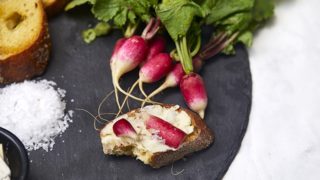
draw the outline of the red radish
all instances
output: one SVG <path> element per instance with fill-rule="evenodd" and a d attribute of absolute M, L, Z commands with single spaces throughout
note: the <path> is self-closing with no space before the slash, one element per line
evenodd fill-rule
<path fill-rule="evenodd" d="M 128 38 L 121 38 L 119 39 L 118 39 L 116 43 L 112 52 L 112 57 L 115 53 L 116 55 L 116 51 L 117 53 L 119 49 L 124 43 L 127 39 Z"/>
<path fill-rule="evenodd" d="M 119 78 L 124 74 L 136 68 L 146 57 L 148 50 L 148 46 L 146 42 L 142 37 L 138 36 L 134 36 L 129 38 L 125 41 L 124 42 L 121 47 L 119 47 L 115 53 L 116 55 L 116 61 L 110 63 L 112 67 L 111 67 L 115 74 L 116 78 Z"/>
<path fill-rule="evenodd" d="M 112 63 L 114 59 L 115 58 L 117 53 L 115 52 L 118 52 L 119 49 L 124 43 L 127 39 L 128 38 L 121 38 L 118 40 L 117 41 L 112 52 L 112 57 L 111 55 L 110 63 Z"/>
<path fill-rule="evenodd" d="M 132 137 L 136 135 L 136 132 L 131 124 L 125 119 L 121 119 L 117 121 L 116 121 L 113 126 L 113 132 L 114 132 L 116 136 L 121 137 L 123 136 Z"/>
<path fill-rule="evenodd" d="M 169 54 L 167 53 L 159 53 L 152 58 L 142 66 L 139 72 L 140 81 L 147 83 L 150 83 L 155 82 L 159 80 L 168 74 L 172 68 L 172 60 Z"/>
<path fill-rule="evenodd" d="M 166 121 L 155 116 L 150 115 L 145 123 L 146 123 L 146 127 L 150 132 L 154 132 L 157 131 L 156 135 L 157 134 L 160 137 L 165 140 L 165 144 L 173 148 L 178 148 L 184 140 L 186 136 L 186 133 L 178 128 L 174 126 Z M 156 131 L 151 131 L 154 130 Z"/>
<path fill-rule="evenodd" d="M 172 70 L 167 76 L 163 84 L 161 85 L 155 90 L 146 97 L 146 100 L 150 100 L 151 98 L 159 93 L 165 89 L 171 87 L 175 87 L 179 85 L 180 81 L 184 75 L 185 74 L 182 66 L 181 63 L 176 63 L 178 64 L 175 64 Z M 144 106 L 145 102 L 141 105 Z"/>
<path fill-rule="evenodd" d="M 157 81 L 164 77 L 171 71 L 172 67 L 172 60 L 169 54 L 167 53 L 159 53 L 152 58 L 147 61 L 141 68 L 139 72 L 139 88 L 146 98 L 147 96 L 143 89 L 143 83 L 152 83 Z"/>
<path fill-rule="evenodd" d="M 203 79 L 202 80 L 201 76 L 195 73 L 191 73 L 189 74 L 184 76 L 181 81 L 180 84 L 180 89 L 183 96 L 189 108 L 199 114 L 201 118 L 204 118 L 205 108 L 206 110 L 208 100 L 206 91 Z"/>
<path fill-rule="evenodd" d="M 144 100 L 136 97 L 129 94 L 121 88 L 119 84 L 119 80 L 123 74 L 124 74 L 134 69 L 146 58 L 148 51 L 148 47 L 147 43 L 142 37 L 138 36 L 132 36 L 123 42 L 123 44 L 119 47 L 115 47 L 115 50 L 111 61 L 110 62 L 111 69 L 112 75 L 112 79 L 115 90 L 115 94 L 117 103 L 120 109 L 120 105 L 118 97 L 118 90 L 122 92 L 122 93 L 131 97 L 134 99 L 141 101 L 145 101 Z"/>
<path fill-rule="evenodd" d="M 112 52 L 112 55 L 110 59 L 110 64 L 112 64 L 117 55 L 117 53 L 119 49 L 124 43 L 127 39 L 128 38 L 121 38 L 118 40 L 117 41 Z M 120 104 L 117 98 L 118 98 L 118 92 L 115 86 L 114 85 L 114 89 L 116 96 L 116 100 L 118 107 L 119 108 L 120 108 Z"/>
<path fill-rule="evenodd" d="M 161 36 L 157 36 L 153 38 L 149 43 L 149 52 L 147 56 L 146 61 L 142 62 L 141 65 L 141 66 L 145 64 L 145 62 L 146 62 L 152 58 L 156 55 L 160 53 L 165 51 L 165 39 Z"/>

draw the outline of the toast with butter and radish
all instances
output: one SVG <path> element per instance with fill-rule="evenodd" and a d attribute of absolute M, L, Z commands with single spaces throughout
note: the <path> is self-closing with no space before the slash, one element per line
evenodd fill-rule
<path fill-rule="evenodd" d="M 182 108 L 177 105 L 151 105 L 143 108 L 137 109 L 120 116 L 107 124 L 101 131 L 100 135 L 104 153 L 108 155 L 126 155 L 135 157 L 146 164 L 156 168 L 162 167 L 182 158 L 187 155 L 206 148 L 213 142 L 214 138 L 212 131 L 207 126 L 203 120 L 195 113 L 187 109 Z"/>
<path fill-rule="evenodd" d="M 43 73 L 48 63 L 49 53 L 51 44 L 50 43 L 50 38 L 48 32 L 48 28 L 46 16 L 41 0 L 1 0 L 0 3 L 0 84 L 22 81 L 34 77 Z"/>

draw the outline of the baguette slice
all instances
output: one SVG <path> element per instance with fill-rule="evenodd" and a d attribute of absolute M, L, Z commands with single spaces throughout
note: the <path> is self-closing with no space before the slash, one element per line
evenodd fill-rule
<path fill-rule="evenodd" d="M 100 135 L 104 153 L 108 155 L 126 155 L 135 157 L 154 168 L 158 168 L 172 163 L 175 161 L 180 159 L 189 154 L 206 148 L 213 142 L 214 138 L 212 131 L 207 126 L 203 120 L 195 113 L 187 109 L 181 108 L 176 105 L 166 105 L 162 106 L 158 105 L 152 105 L 141 109 L 137 109 L 127 113 L 108 123 L 101 131 Z M 176 127 L 184 131 L 187 135 L 182 143 L 179 147 L 175 149 L 166 145 L 161 141 L 158 143 L 145 142 L 146 136 L 147 138 L 146 132 L 138 128 L 145 124 L 144 122 L 145 113 L 158 117 L 170 123 Z M 131 123 L 137 134 L 134 138 L 126 137 L 118 137 L 113 131 L 113 126 L 118 120 L 123 118 L 127 120 Z M 153 142 L 156 138 L 151 138 Z"/>
<path fill-rule="evenodd" d="M 70 0 L 42 0 L 44 7 L 45 10 L 49 18 L 52 17 L 57 14 L 63 11 L 63 10 L 65 6 L 69 1 Z"/>
<path fill-rule="evenodd" d="M 22 81 L 22 80 L 29 79 L 35 76 L 40 75 L 43 73 L 48 63 L 49 53 L 51 45 L 48 30 L 46 15 L 43 8 L 41 0 L 1 0 L 0 3 L 0 84 Z"/>

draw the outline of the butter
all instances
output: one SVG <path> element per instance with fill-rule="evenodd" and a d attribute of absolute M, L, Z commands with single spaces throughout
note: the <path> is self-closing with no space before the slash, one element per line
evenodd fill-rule
<path fill-rule="evenodd" d="M 3 148 L 1 143 L 0 145 L 0 180 L 10 180 L 10 175 L 11 173 L 9 168 L 5 162 L 4 159 Z"/>
<path fill-rule="evenodd" d="M 0 145 L 0 159 L 4 159 L 3 149 L 3 145 L 1 143 Z"/>

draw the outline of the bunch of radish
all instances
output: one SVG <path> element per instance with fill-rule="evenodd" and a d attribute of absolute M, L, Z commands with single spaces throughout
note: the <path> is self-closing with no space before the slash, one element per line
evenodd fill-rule
<path fill-rule="evenodd" d="M 142 99 L 134 96 L 122 89 L 119 83 L 120 78 L 125 74 L 133 70 L 137 67 L 145 60 L 149 52 L 148 39 L 153 37 L 153 36 L 157 31 L 159 27 L 159 21 L 152 19 L 148 25 L 143 33 L 143 36 L 133 36 L 127 39 L 123 38 L 118 40 L 114 48 L 110 62 L 111 71 L 112 75 L 112 80 L 114 87 L 115 94 L 116 100 L 118 107 L 121 112 L 121 107 L 118 94 L 118 91 L 136 100 L 141 101 L 145 101 Z"/>
<path fill-rule="evenodd" d="M 119 39 L 116 44 L 112 55 L 110 63 L 112 74 L 113 83 L 115 88 L 115 95 L 119 111 L 117 115 L 119 115 L 128 97 L 141 102 L 143 107 L 145 103 L 158 103 L 150 99 L 165 89 L 172 87 L 180 87 L 181 94 L 182 94 L 188 107 L 199 114 L 201 118 L 204 118 L 206 106 L 207 108 L 208 98 L 203 79 L 197 72 L 201 69 L 205 59 L 212 57 L 222 50 L 221 44 L 217 43 L 217 39 L 213 39 L 209 43 L 205 45 L 201 52 L 196 55 L 193 59 L 193 64 L 195 72 L 185 73 L 181 63 L 175 63 L 168 53 L 165 52 L 165 41 L 163 37 L 155 35 L 159 27 L 159 20 L 152 19 L 143 32 L 141 36 L 136 35 L 125 39 L 126 38 Z M 133 84 L 128 92 L 122 89 L 119 83 L 119 79 L 126 73 L 138 67 L 140 67 L 138 80 Z M 158 81 L 165 77 L 164 83 L 148 95 L 144 92 L 143 85 L 145 83 L 153 83 Z M 144 99 L 133 95 L 132 92 L 137 85 L 144 96 Z M 126 96 L 122 104 L 119 103 L 118 90 Z"/>

